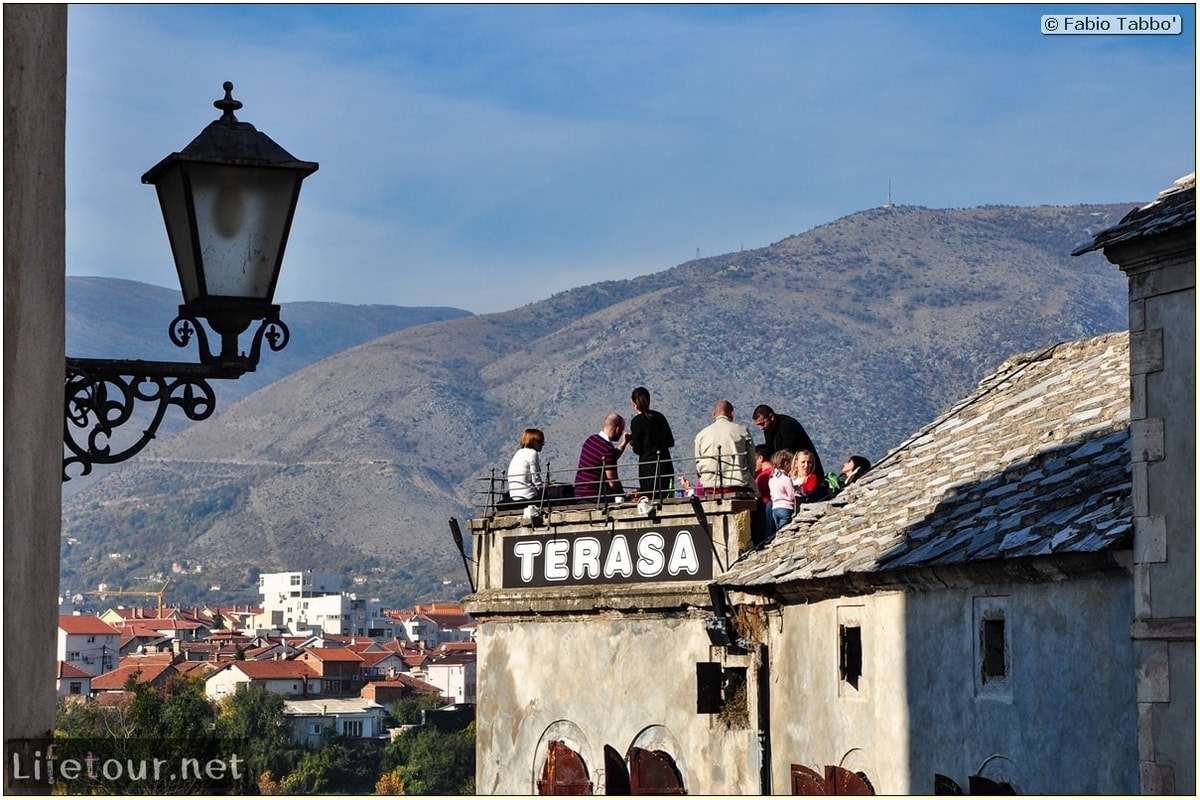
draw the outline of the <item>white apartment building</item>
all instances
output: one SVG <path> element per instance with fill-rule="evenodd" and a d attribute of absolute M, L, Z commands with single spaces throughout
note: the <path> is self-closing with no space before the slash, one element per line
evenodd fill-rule
<path fill-rule="evenodd" d="M 71 664 L 94 677 L 116 668 L 120 639 L 120 631 L 94 615 L 60 615 L 57 633 L 57 660 Z"/>
<path fill-rule="evenodd" d="M 424 680 L 430 684 L 439 688 L 447 703 L 453 704 L 468 703 L 477 703 L 477 667 L 476 654 L 472 652 L 453 652 L 433 659 L 424 665 Z"/>
<path fill-rule="evenodd" d="M 337 574 L 306 571 L 294 571 L 278 573 L 262 573 L 259 578 L 262 612 L 254 621 L 254 627 L 261 632 L 280 632 L 298 635 L 326 634 L 331 635 L 360 636 L 379 639 L 390 639 L 395 636 L 396 624 L 383 616 L 379 602 L 341 591 L 341 577 Z"/>

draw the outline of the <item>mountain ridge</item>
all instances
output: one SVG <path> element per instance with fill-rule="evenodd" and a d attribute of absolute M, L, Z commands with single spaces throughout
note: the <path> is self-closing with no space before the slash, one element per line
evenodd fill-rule
<path fill-rule="evenodd" d="M 1024 208 L 1000 206 L 943 210 L 904 206 L 859 212 L 759 248 L 689 261 L 650 275 L 577 287 L 502 313 L 466 316 L 400 329 L 340 351 L 242 398 L 200 425 L 158 443 L 64 505 L 64 531 L 88 545 L 64 551 L 64 588 L 79 589 L 105 576 L 154 576 L 181 559 L 221 576 L 222 593 L 255 586 L 257 570 L 330 569 L 359 579 L 364 591 L 402 601 L 465 592 L 461 561 L 447 534 L 446 519 L 475 514 L 477 478 L 505 467 L 523 427 L 539 427 L 548 435 L 542 463 L 569 475 L 581 441 L 613 410 L 629 416 L 629 390 L 644 384 L 675 430 L 677 469 L 688 472 L 692 440 L 720 396 L 734 401 L 738 417 L 761 439 L 747 417 L 762 401 L 803 421 L 830 469 L 854 451 L 876 460 L 1017 352 L 1128 327 L 1125 277 L 1098 255 L 1072 259 L 1070 249 L 1123 216 L 1131 204 Z M 212 504 L 215 510 L 193 522 L 163 519 L 169 555 L 102 561 L 101 553 L 124 552 L 137 533 L 130 498 L 151 508 Z M 625 480 L 632 479 L 631 456 L 622 459 Z"/>

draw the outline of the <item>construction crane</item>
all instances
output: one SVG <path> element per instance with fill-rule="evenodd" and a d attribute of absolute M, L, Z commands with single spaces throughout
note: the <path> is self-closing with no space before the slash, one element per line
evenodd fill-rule
<path fill-rule="evenodd" d="M 117 590 L 102 590 L 84 592 L 84 594 L 92 595 L 105 596 L 111 595 L 116 596 L 126 596 L 157 597 L 157 617 L 161 619 L 163 615 L 164 605 L 164 594 L 168 584 L 171 582 L 169 577 L 157 592 L 149 591 L 140 591 L 119 589 Z"/>

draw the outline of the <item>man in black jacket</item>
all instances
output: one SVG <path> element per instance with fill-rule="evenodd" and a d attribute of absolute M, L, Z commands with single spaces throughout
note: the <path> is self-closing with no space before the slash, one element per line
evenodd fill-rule
<path fill-rule="evenodd" d="M 777 415 L 769 405 L 761 404 L 754 409 L 753 422 L 764 434 L 766 447 L 773 453 L 781 449 L 787 449 L 794 454 L 802 450 L 813 452 L 815 472 L 823 480 L 825 475 L 817 449 L 801 423 L 793 417 L 786 415 Z"/>

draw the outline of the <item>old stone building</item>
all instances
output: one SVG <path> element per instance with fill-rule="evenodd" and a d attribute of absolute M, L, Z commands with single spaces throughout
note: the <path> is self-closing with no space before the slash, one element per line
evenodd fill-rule
<path fill-rule="evenodd" d="M 1130 275 L 1130 330 L 1013 357 L 972 393 L 886 456 L 869 474 L 829 502 L 803 507 L 791 524 L 758 549 L 749 542 L 749 499 L 669 500 L 645 514 L 626 507 L 544 510 L 538 515 L 488 513 L 471 522 L 479 588 L 463 605 L 479 622 L 478 790 L 482 793 L 1195 793 L 1194 606 L 1194 330 L 1194 175 L 1079 250 L 1101 248 Z M 645 547 L 647 569 L 633 567 Z M 711 542 L 712 564 L 700 555 Z"/>
<path fill-rule="evenodd" d="M 904 443 L 831 502 L 805 506 L 766 548 L 747 557 L 720 578 L 732 604 L 758 623 L 746 631 L 769 675 L 770 729 L 773 792 L 842 793 L 836 782 L 854 776 L 880 794 L 928 794 L 949 790 L 1031 793 L 1127 793 L 1137 790 L 1134 661 L 1128 633 L 1132 616 L 1128 369 L 1128 336 L 1122 332 L 1013 357 L 971 394 Z"/>
<path fill-rule="evenodd" d="M 1075 251 L 1076 255 L 1098 248 L 1128 275 L 1131 352 L 1130 374 L 1133 487 L 1135 621 L 1131 632 L 1137 657 L 1138 693 L 1138 747 L 1142 793 L 1195 795 L 1196 672 L 1195 665 L 1195 435 L 1196 431 L 1195 370 L 1195 172 L 1177 181 L 1150 204 L 1129 213 L 1116 227 L 1100 233 L 1092 243 Z"/>
<path fill-rule="evenodd" d="M 748 536 L 715 536 L 720 563 L 677 583 L 605 581 L 606 550 L 617 540 L 676 530 L 700 532 L 715 519 L 739 531 L 752 502 L 707 500 L 699 518 L 688 503 L 666 504 L 652 519 L 623 508 L 589 515 L 550 510 L 541 524 L 516 515 L 477 520 L 480 591 L 468 601 L 480 624 L 479 790 L 488 793 L 532 793 L 583 787 L 591 794 L 635 791 L 642 763 L 653 758 L 660 783 L 687 793 L 931 793 L 940 788 L 1009 788 L 1021 792 L 1131 792 L 1137 787 L 1134 657 L 1128 634 L 1133 608 L 1129 567 L 1132 537 L 1127 334 L 1114 334 L 1012 358 L 972 394 L 896 449 L 861 480 L 829 502 L 804 506 L 792 523 L 762 548 L 750 550 Z M 551 785 L 568 763 L 570 780 Z M 590 570 L 578 554 L 595 551 Z"/>
<path fill-rule="evenodd" d="M 472 521 L 479 589 L 462 604 L 478 623 L 477 787 L 480 794 L 680 792 L 758 794 L 761 768 L 757 731 L 740 687 L 720 684 L 721 674 L 747 676 L 750 657 L 715 644 L 710 626 L 710 581 L 750 546 L 750 514 L 758 500 L 727 495 L 694 500 L 672 498 L 644 512 L 631 505 L 547 507 L 538 515 L 490 513 Z M 707 692 L 708 707 L 698 711 L 698 691 Z"/>

